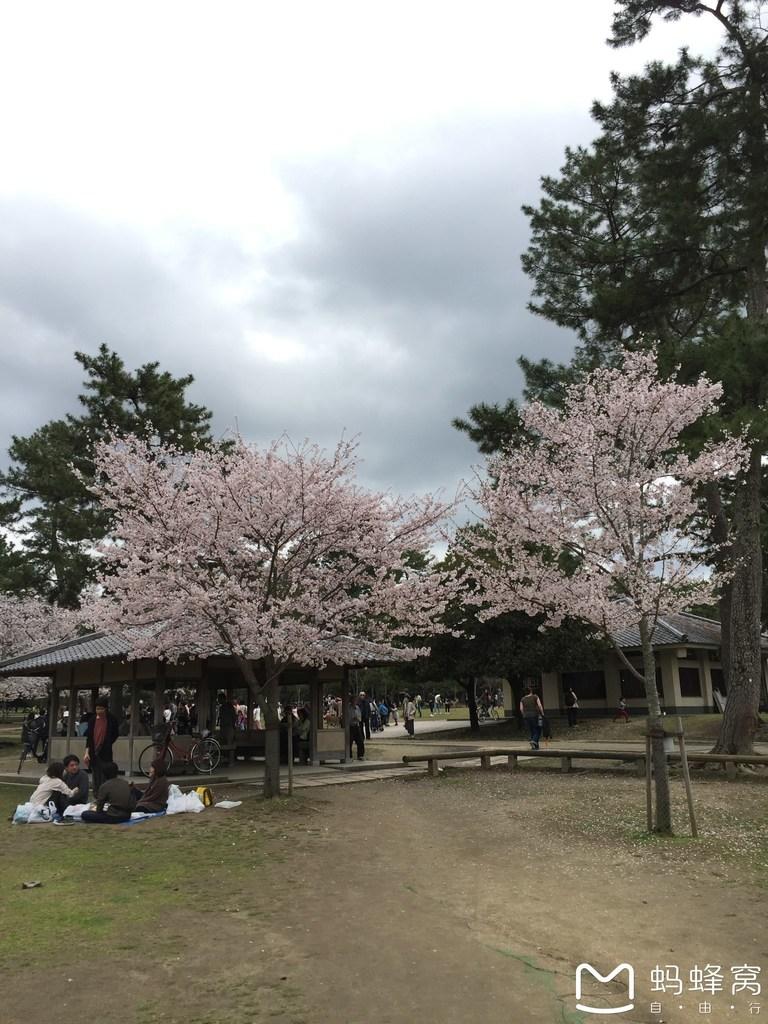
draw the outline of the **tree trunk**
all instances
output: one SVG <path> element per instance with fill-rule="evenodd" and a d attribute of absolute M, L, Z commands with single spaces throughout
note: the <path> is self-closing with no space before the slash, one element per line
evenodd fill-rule
<path fill-rule="evenodd" d="M 669 785 L 669 775 L 663 739 L 663 722 L 657 689 L 655 660 L 651 643 L 651 629 L 647 618 L 643 617 L 640 622 L 640 633 L 642 648 L 644 681 L 649 714 L 649 729 L 652 735 L 651 748 L 655 787 L 655 809 L 654 832 L 667 835 L 672 834 L 672 826 Z"/>
<path fill-rule="evenodd" d="M 727 700 L 719 737 L 713 751 L 719 753 L 752 753 L 754 736 L 759 723 L 758 712 L 761 687 L 761 652 L 760 648 L 762 581 L 762 556 L 760 530 L 760 496 L 762 480 L 761 453 L 757 448 L 751 453 L 749 468 L 737 482 L 733 506 L 730 558 L 735 570 L 730 586 L 730 650 L 728 659 Z"/>
<path fill-rule="evenodd" d="M 475 691 L 475 677 L 470 677 L 466 679 L 459 680 L 466 692 L 467 696 L 467 704 L 469 712 L 470 730 L 473 732 L 479 732 L 480 728 L 477 710 Z"/>
<path fill-rule="evenodd" d="M 280 795 L 280 724 L 278 712 L 280 681 L 282 669 L 277 666 L 272 658 L 268 657 L 266 661 L 267 680 L 265 688 L 267 703 L 263 708 L 265 728 L 265 765 L 263 795 L 267 800 Z"/>
<path fill-rule="evenodd" d="M 280 795 L 280 731 L 278 711 L 280 679 L 282 672 L 271 657 L 265 658 L 266 682 L 260 684 L 250 660 L 236 654 L 232 654 L 253 699 L 258 701 L 262 710 L 265 729 L 265 761 L 263 795 L 266 799 Z"/>

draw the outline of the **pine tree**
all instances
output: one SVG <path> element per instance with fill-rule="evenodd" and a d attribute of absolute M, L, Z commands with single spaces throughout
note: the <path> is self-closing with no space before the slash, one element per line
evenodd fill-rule
<path fill-rule="evenodd" d="M 672 21 L 685 16 L 714 17 L 723 29 L 722 45 L 713 60 L 694 58 L 684 50 L 675 65 L 650 64 L 642 75 L 613 78 L 613 100 L 592 108 L 601 133 L 590 148 L 569 149 L 559 176 L 543 178 L 539 207 L 527 207 L 533 237 L 522 264 L 534 281 L 533 311 L 577 332 L 581 340 L 574 367 L 583 370 L 619 360 L 623 350 L 658 342 L 662 363 L 683 381 L 694 380 L 702 370 L 725 385 L 719 416 L 689 439 L 694 448 L 717 430 L 747 427 L 752 456 L 736 484 L 709 485 L 703 488 L 714 536 L 735 572 L 721 599 L 723 658 L 729 697 L 717 750 L 728 752 L 750 751 L 756 726 L 761 682 L 760 648 L 762 580 L 761 525 L 762 457 L 768 443 L 768 376 L 766 250 L 768 242 L 768 38 L 759 20 L 760 4 L 723 0 L 619 0 L 610 45 L 625 46 L 646 36 L 656 15 Z M 539 367 L 538 384 L 558 400 L 558 372 L 551 365 Z"/>
<path fill-rule="evenodd" d="M 0 589 L 16 594 L 33 592 L 65 607 L 77 608 L 82 590 L 94 576 L 93 545 L 107 534 L 111 518 L 100 509 L 88 486 L 94 475 L 93 451 L 96 443 L 112 431 L 137 434 L 156 444 L 172 442 L 187 451 L 210 443 L 209 410 L 186 401 L 186 390 L 193 381 L 193 376 L 175 378 L 152 361 L 131 373 L 117 354 L 102 345 L 94 357 L 77 351 L 75 357 L 85 371 L 84 393 L 78 396 L 85 412 L 47 423 L 27 437 L 13 437 L 9 452 L 11 466 L 0 477 L 3 500 L 0 504 L 0 524 L 20 539 L 22 551 L 7 546 L 0 550 Z"/>

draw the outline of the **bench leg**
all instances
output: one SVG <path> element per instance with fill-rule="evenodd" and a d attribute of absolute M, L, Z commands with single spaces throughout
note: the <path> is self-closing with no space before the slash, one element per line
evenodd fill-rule
<path fill-rule="evenodd" d="M 486 755 L 482 755 L 480 759 L 481 763 L 481 768 L 485 770 L 490 769 L 491 765 L 490 756 Z"/>
<path fill-rule="evenodd" d="M 438 763 L 436 759 L 431 759 L 427 761 L 428 767 L 428 774 L 431 776 L 438 776 Z"/>
<path fill-rule="evenodd" d="M 518 756 L 515 754 L 509 754 L 508 757 L 508 768 L 511 772 L 517 770 L 518 766 Z"/>
<path fill-rule="evenodd" d="M 725 768 L 728 781 L 735 781 L 737 778 L 737 762 L 725 762 Z"/>
<path fill-rule="evenodd" d="M 561 760 L 561 771 L 564 773 L 570 773 L 572 766 L 572 761 L 570 757 L 562 757 Z"/>
<path fill-rule="evenodd" d="M 641 758 L 636 761 L 635 773 L 638 778 L 644 778 L 646 773 L 646 762 L 645 758 Z"/>

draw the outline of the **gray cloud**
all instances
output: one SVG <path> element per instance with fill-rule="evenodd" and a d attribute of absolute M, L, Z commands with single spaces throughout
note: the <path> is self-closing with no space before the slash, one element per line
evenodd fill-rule
<path fill-rule="evenodd" d="M 175 373 L 195 373 L 194 397 L 214 410 L 219 431 L 237 420 L 241 433 L 263 442 L 283 432 L 332 445 L 342 430 L 360 435 L 365 479 L 376 486 L 408 491 L 454 485 L 476 459 L 473 446 L 450 426 L 451 419 L 479 400 L 502 401 L 520 389 L 517 355 L 568 357 L 572 338 L 524 311 L 531 287 L 518 266 L 528 229 L 519 204 L 536 199 L 538 175 L 558 168 L 563 140 L 589 136 L 588 122 L 568 123 L 551 119 L 464 119 L 395 140 L 389 147 L 283 164 L 282 178 L 297 206 L 299 229 L 292 241 L 255 257 L 237 240 L 197 229 L 175 236 L 172 256 L 140 231 L 102 224 L 43 202 L 6 202 L 0 205 L 0 445 L 75 407 L 81 374 L 70 356 L 75 347 L 93 351 L 102 340 L 117 350 L 131 367 L 153 358 Z M 302 344 L 303 358 L 273 359 L 249 343 L 250 332 Z M 234 302 L 222 294 L 228 286 L 245 297 Z"/>

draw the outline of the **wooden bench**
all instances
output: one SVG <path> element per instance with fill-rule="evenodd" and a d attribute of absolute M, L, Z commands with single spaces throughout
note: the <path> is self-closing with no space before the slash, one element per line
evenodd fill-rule
<path fill-rule="evenodd" d="M 728 780 L 733 782 L 737 777 L 737 768 L 739 764 L 768 766 L 768 755 L 726 754 L 719 754 L 688 750 L 686 753 L 689 764 L 696 764 L 705 765 L 709 763 L 722 765 L 725 769 Z M 680 762 L 680 755 L 678 751 L 667 754 L 669 761 Z"/>
<path fill-rule="evenodd" d="M 635 751 L 597 750 L 572 750 L 549 748 L 516 750 L 492 748 L 439 754 L 403 755 L 403 762 L 407 764 L 426 762 L 428 774 L 435 777 L 438 773 L 438 761 L 457 761 L 479 759 L 481 768 L 486 770 L 490 768 L 492 757 L 505 756 L 510 770 L 517 770 L 519 758 L 559 758 L 561 762 L 561 772 L 566 773 L 571 772 L 573 760 L 611 760 L 625 763 L 634 762 L 638 776 L 644 776 L 646 769 L 645 752 Z M 737 778 L 737 765 L 742 764 L 768 766 L 768 755 L 715 754 L 688 750 L 687 755 L 688 763 L 705 765 L 710 763 L 723 765 L 730 782 Z M 679 763 L 681 759 L 679 751 L 666 753 L 667 760 L 672 763 Z"/>
<path fill-rule="evenodd" d="M 438 763 L 442 761 L 479 759 L 481 768 L 490 769 L 492 757 L 505 756 L 510 771 L 518 769 L 518 758 L 544 757 L 561 759 L 561 772 L 567 773 L 572 770 L 573 759 L 614 760 L 624 762 L 634 762 L 639 776 L 645 775 L 645 753 L 636 751 L 565 750 L 551 748 L 510 750 L 509 748 L 501 749 L 488 749 L 438 754 L 412 755 L 403 755 L 403 762 L 407 764 L 426 762 L 428 774 L 435 777 L 438 773 Z"/>

